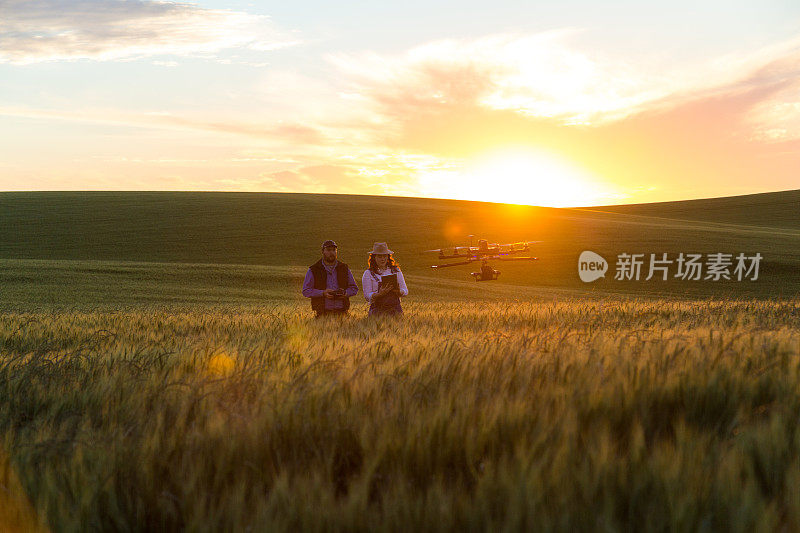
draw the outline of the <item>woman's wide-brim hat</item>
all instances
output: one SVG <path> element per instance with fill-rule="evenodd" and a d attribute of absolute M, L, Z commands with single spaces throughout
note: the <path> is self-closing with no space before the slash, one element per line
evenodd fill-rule
<path fill-rule="evenodd" d="M 393 251 L 389 250 L 388 246 L 386 242 L 375 242 L 372 250 L 368 253 L 373 254 L 385 254 L 389 255 L 393 254 Z"/>

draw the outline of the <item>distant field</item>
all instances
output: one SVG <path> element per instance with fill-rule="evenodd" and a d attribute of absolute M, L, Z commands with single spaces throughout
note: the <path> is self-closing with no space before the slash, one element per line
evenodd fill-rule
<path fill-rule="evenodd" d="M 470 281 L 468 266 L 433 272 L 429 267 L 437 258 L 423 250 L 466 242 L 468 233 L 495 241 L 543 240 L 533 248 L 540 261 L 532 264 L 496 263 L 502 274 L 498 285 L 567 289 L 590 292 L 678 297 L 791 297 L 800 292 L 800 190 L 732 198 L 633 206 L 613 206 L 594 209 L 558 209 L 444 200 L 360 196 L 251 193 L 0 193 L 0 277 L 5 271 L 8 278 L 0 283 L 16 294 L 38 289 L 23 281 L 36 276 L 44 263 L 7 263 L 6 259 L 68 260 L 159 263 L 231 264 L 276 267 L 285 274 L 280 282 L 268 273 L 267 292 L 296 283 L 296 274 L 318 258 L 320 241 L 333 237 L 340 245 L 340 257 L 352 266 L 356 276 L 365 269 L 366 254 L 374 241 L 387 240 L 407 274 L 436 281 Z M 752 282 L 662 280 L 615 282 L 613 262 L 619 253 L 665 253 L 674 257 L 679 253 L 760 253 L 763 257 L 758 281 Z M 586 249 L 600 253 L 613 264 L 605 279 L 584 285 L 577 277 L 577 258 Z M 235 285 L 243 277 L 255 282 L 251 274 L 231 274 L 229 289 L 234 292 L 254 287 Z M 113 283 L 113 274 L 96 265 L 105 280 Z M 145 266 L 141 266 L 135 279 L 148 280 Z M 85 284 L 95 275 L 81 266 Z M 50 264 L 50 271 L 63 271 L 67 265 Z M 210 292 L 222 290 L 211 281 Z M 154 281 L 162 275 L 153 270 Z"/>
<path fill-rule="evenodd" d="M 708 222 L 740 226 L 760 226 L 776 229 L 800 229 L 800 190 L 707 199 L 609 206 L 602 206 L 588 209 L 606 212 L 612 212 L 643 216 L 648 216 Z"/>
<path fill-rule="evenodd" d="M 121 308 L 164 307 L 205 307 L 239 305 L 265 305 L 286 304 L 295 305 L 310 315 L 310 303 L 299 293 L 307 267 L 248 265 L 230 265 L 96 261 L 15 260 L 0 260 L 0 289 L 2 293 L 0 311 L 28 311 L 38 309 L 112 310 Z M 434 302 L 439 301 L 473 302 L 503 300 L 540 301 L 577 294 L 574 289 L 528 287 L 494 283 L 480 283 L 464 280 L 437 279 L 424 270 L 426 276 L 406 274 L 407 282 L 414 292 L 410 301 Z M 367 305 L 360 292 L 352 301 L 353 313 L 367 314 Z M 356 272 L 359 285 L 361 273 Z"/>

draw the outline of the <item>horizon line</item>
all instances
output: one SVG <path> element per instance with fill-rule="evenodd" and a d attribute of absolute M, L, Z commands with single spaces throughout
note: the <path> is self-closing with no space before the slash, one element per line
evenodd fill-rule
<path fill-rule="evenodd" d="M 145 190 L 101 189 L 27 190 L 8 190 L 0 191 L 0 195 L 15 194 L 78 193 L 122 193 L 126 194 L 137 193 L 155 194 L 160 193 L 197 194 L 264 194 L 334 196 L 353 196 L 379 198 L 419 200 L 436 200 L 525 207 L 534 207 L 548 209 L 580 209 L 645 205 L 651 205 L 686 202 L 739 198 L 763 195 L 800 192 L 800 188 L 768 191 L 720 196 L 685 198 L 670 200 L 663 200 L 648 202 L 638 202 L 614 204 L 605 204 L 566 206 L 557 207 L 532 204 L 497 202 L 440 197 L 396 195 L 351 193 L 321 192 L 283 191 L 240 191 L 218 190 Z"/>

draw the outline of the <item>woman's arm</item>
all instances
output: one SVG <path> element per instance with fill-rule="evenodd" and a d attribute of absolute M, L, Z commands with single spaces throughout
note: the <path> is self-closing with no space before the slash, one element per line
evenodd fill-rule
<path fill-rule="evenodd" d="M 408 295 L 408 291 L 402 272 L 398 270 L 396 274 L 397 274 L 397 278 L 399 290 L 400 292 L 400 296 L 406 296 Z"/>
<path fill-rule="evenodd" d="M 362 288 L 364 296 L 367 302 L 371 302 L 372 295 L 377 291 L 377 285 L 371 275 L 369 270 L 366 270 L 362 277 Z"/>

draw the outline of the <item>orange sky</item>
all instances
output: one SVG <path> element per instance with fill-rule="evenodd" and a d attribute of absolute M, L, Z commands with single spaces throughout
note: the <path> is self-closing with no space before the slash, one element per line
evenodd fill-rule
<path fill-rule="evenodd" d="M 0 22 L 0 190 L 198 190 L 319 192 L 431 196 L 563 206 L 673 200 L 800 188 L 800 38 L 800 11 L 779 2 L 698 8 L 681 2 L 643 8 L 623 2 L 606 6 L 616 13 L 610 20 L 581 0 L 547 10 L 535 3 L 506 1 L 488 10 L 480 3 L 465 2 L 464 13 L 410 3 L 404 9 L 370 8 L 364 25 L 348 26 L 352 13 L 329 11 L 320 3 L 313 18 L 285 8 L 255 7 L 247 2 L 104 2 L 83 0 L 54 11 L 51 0 L 11 3 Z M 423 13 L 432 20 L 448 20 L 450 25 L 417 25 Z"/>

